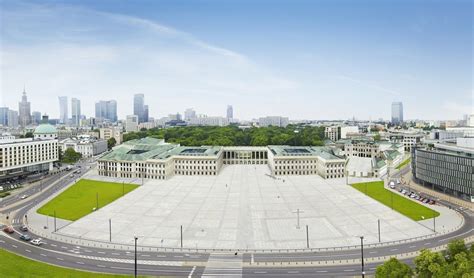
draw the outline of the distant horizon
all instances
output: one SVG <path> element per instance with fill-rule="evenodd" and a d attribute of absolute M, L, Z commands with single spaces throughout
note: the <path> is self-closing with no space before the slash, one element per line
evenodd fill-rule
<path fill-rule="evenodd" d="M 461 120 L 464 114 L 474 114 L 474 92 L 472 88 L 472 2 L 467 0 L 445 1 L 382 1 L 366 0 L 363 4 L 346 0 L 334 1 L 228 1 L 222 2 L 209 0 L 185 2 L 165 1 L 144 1 L 128 2 L 80 0 L 63 1 L 46 0 L 42 1 L 1 1 L 0 86 L 1 90 L 0 105 L 17 111 L 24 85 L 33 110 L 59 119 L 59 96 L 67 96 L 69 111 L 73 96 L 81 101 L 82 115 L 94 116 L 95 102 L 116 99 L 119 120 L 133 113 L 133 94 L 144 94 L 150 117 L 157 119 L 192 108 L 199 114 L 225 117 L 227 105 L 233 105 L 235 119 L 249 120 L 271 115 L 285 116 L 292 120 L 330 119 L 343 121 L 353 118 L 377 121 L 380 117 L 389 121 L 392 101 L 401 101 L 404 106 L 404 118 L 416 120 Z"/>

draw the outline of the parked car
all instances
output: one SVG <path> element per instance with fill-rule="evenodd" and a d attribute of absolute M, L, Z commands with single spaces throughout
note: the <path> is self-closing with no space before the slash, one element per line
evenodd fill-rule
<path fill-rule="evenodd" d="M 20 230 L 24 232 L 28 231 L 28 227 L 25 225 L 24 225 L 20 227 Z"/>
<path fill-rule="evenodd" d="M 20 237 L 20 239 L 26 241 L 30 241 L 31 239 L 31 237 L 30 236 L 26 234 L 22 234 Z"/>
<path fill-rule="evenodd" d="M 392 189 L 395 189 L 395 185 L 390 185 L 391 190 Z"/>
<path fill-rule="evenodd" d="M 44 243 L 42 241 L 42 239 L 40 238 L 36 238 L 38 239 L 34 239 L 29 242 L 34 245 L 39 246 Z"/>
<path fill-rule="evenodd" d="M 25 195 L 20 196 L 20 199 L 24 199 L 28 198 L 28 195 L 25 194 Z"/>
<path fill-rule="evenodd" d="M 14 233 L 14 230 L 12 226 L 8 226 L 6 227 L 2 230 L 6 233 L 10 234 Z"/>
<path fill-rule="evenodd" d="M 436 202 L 434 200 L 430 200 L 429 203 L 429 204 L 434 205 Z"/>
<path fill-rule="evenodd" d="M 423 203 L 425 203 L 425 204 L 429 202 L 429 199 L 425 199 L 424 201 L 423 199 Z"/>

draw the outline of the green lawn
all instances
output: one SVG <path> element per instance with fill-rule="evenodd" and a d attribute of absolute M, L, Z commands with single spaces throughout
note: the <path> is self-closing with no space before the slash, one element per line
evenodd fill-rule
<path fill-rule="evenodd" d="M 56 277 L 61 278 L 65 277 L 70 278 L 81 278 L 86 277 L 103 278 L 121 277 L 119 278 L 130 277 L 132 276 L 127 276 L 107 274 L 103 274 L 80 271 L 66 268 L 59 267 L 35 261 L 6 251 L 0 248 L 0 276 L 3 277 L 42 277 Z"/>
<path fill-rule="evenodd" d="M 405 166 L 410 163 L 411 159 L 412 158 L 409 158 L 405 160 L 396 167 L 397 170 L 399 170 Z"/>
<path fill-rule="evenodd" d="M 352 184 L 351 186 L 363 193 L 369 196 L 383 204 L 391 208 L 392 206 L 392 197 L 393 199 L 393 209 L 406 216 L 416 221 L 427 219 L 439 216 L 439 213 L 418 203 L 418 201 L 409 199 L 402 196 L 396 193 L 384 188 L 384 181 L 376 181 L 374 182 L 360 183 Z"/>
<path fill-rule="evenodd" d="M 36 211 L 41 214 L 53 216 L 56 210 L 56 217 L 68 220 L 76 220 L 92 212 L 97 205 L 97 201 L 96 197 L 98 193 L 98 199 L 99 209 L 119 198 L 138 187 L 138 185 L 132 184 L 126 184 L 82 179 L 60 194 Z"/>

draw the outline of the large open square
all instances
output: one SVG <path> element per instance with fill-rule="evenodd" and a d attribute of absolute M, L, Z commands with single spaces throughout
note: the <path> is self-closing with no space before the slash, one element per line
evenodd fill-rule
<path fill-rule="evenodd" d="M 59 233 L 87 238 L 109 241 L 109 218 L 112 223 L 112 242 L 131 243 L 134 235 L 138 236 L 141 245 L 172 247 L 180 247 L 180 226 L 183 225 L 183 239 L 184 247 L 212 248 L 256 248 L 261 249 L 306 248 L 306 225 L 308 225 L 310 248 L 355 245 L 360 241 L 357 237 L 364 235 L 368 244 L 378 242 L 377 220 L 381 220 L 381 241 L 390 241 L 411 238 L 430 234 L 432 231 L 420 224 L 396 212 L 345 184 L 345 178 L 326 180 L 316 175 L 271 177 L 268 165 L 226 165 L 217 176 L 175 176 L 168 180 L 147 180 L 145 184 L 114 202 L 61 229 Z M 299 228 L 298 223 L 298 209 L 300 218 Z"/>

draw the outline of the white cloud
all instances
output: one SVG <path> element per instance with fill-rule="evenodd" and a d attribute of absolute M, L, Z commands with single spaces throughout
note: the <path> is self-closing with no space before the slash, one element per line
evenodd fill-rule
<path fill-rule="evenodd" d="M 270 105 L 275 95 L 284 94 L 297 87 L 297 83 L 278 76 L 239 53 L 204 42 L 185 32 L 144 19 L 123 15 L 99 12 L 86 9 L 67 6 L 45 8 L 33 5 L 21 15 L 22 10 L 7 14 L 9 38 L 1 49 L 2 93 L 2 102 L 16 110 L 22 87 L 26 83 L 33 110 L 48 112 L 54 117 L 58 114 L 57 96 L 64 95 L 81 98 L 84 114 L 93 115 L 94 102 L 103 99 L 117 99 L 119 103 L 118 111 L 121 117 L 132 112 L 131 100 L 134 93 L 144 93 L 151 110 L 151 116 L 161 116 L 193 106 L 201 113 L 223 114 L 227 103 L 237 105 L 241 114 L 253 115 L 259 104 L 252 100 L 256 96 L 266 99 Z M 33 20 L 41 22 L 41 29 L 36 29 Z M 27 44 L 21 43 L 24 39 L 31 41 Z M 13 27 L 21 19 L 17 29 Z"/>

